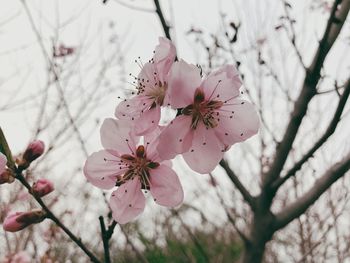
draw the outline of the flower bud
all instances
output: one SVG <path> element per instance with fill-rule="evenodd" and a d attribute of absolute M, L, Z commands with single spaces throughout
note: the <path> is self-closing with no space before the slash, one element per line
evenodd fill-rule
<path fill-rule="evenodd" d="M 33 184 L 32 191 L 34 195 L 41 197 L 46 195 L 50 193 L 54 190 L 54 187 L 52 182 L 46 179 L 39 179 L 38 181 Z"/>
<path fill-rule="evenodd" d="M 31 210 L 33 211 L 25 212 L 18 212 L 10 213 L 5 219 L 3 223 L 3 229 L 6 231 L 10 232 L 14 232 L 19 231 L 32 224 L 39 223 L 43 221 L 46 217 L 46 213 L 41 210 Z"/>
<path fill-rule="evenodd" d="M 29 144 L 23 155 L 22 159 L 20 160 L 19 161 L 18 165 L 20 169 L 24 169 L 28 168 L 31 162 L 32 162 L 42 155 L 44 151 L 45 147 L 44 142 L 40 140 L 35 140 Z"/>
<path fill-rule="evenodd" d="M 12 170 L 8 169 L 4 169 L 6 170 L 0 174 L 0 184 L 10 183 L 14 182 L 15 178 L 15 176 Z"/>

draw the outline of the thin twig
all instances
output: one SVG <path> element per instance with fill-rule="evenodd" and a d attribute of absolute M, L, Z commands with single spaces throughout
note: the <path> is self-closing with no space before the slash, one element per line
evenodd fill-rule
<path fill-rule="evenodd" d="M 115 221 L 114 220 L 107 230 L 106 228 L 103 216 L 100 216 L 99 218 L 101 230 L 101 234 L 103 243 L 104 251 L 104 261 L 105 263 L 109 263 L 111 262 L 110 255 L 110 251 L 109 242 L 111 238 L 114 231 L 115 226 L 116 228 L 117 222 Z"/>
<path fill-rule="evenodd" d="M 33 194 L 32 188 L 25 178 L 22 174 L 22 170 L 16 167 L 13 161 L 8 163 L 10 168 L 15 172 L 16 179 L 22 183 L 22 184 L 34 198 L 39 204 L 46 213 L 46 217 L 50 219 L 66 233 L 70 238 L 74 242 L 82 249 L 91 260 L 92 262 L 96 263 L 100 263 L 99 259 L 82 243 L 81 239 L 77 237 L 58 219 L 49 208 L 38 195 Z M 5 153 L 8 160 L 12 160 L 11 152 L 6 139 L 0 126 L 0 141 L 1 149 L 5 149 Z"/>
<path fill-rule="evenodd" d="M 255 202 L 254 198 L 244 186 L 233 171 L 229 166 L 226 160 L 222 159 L 220 162 L 220 165 L 225 171 L 232 182 L 236 187 L 242 195 L 245 201 L 249 204 L 253 211 L 255 207 Z"/>
<path fill-rule="evenodd" d="M 62 87 L 59 81 L 59 74 L 56 72 L 55 65 L 51 60 L 43 44 L 40 34 L 35 25 L 33 18 L 27 5 L 25 0 L 20 0 L 20 1 L 23 5 L 26 13 L 30 22 L 30 24 L 35 34 L 41 48 L 44 58 L 47 62 L 48 66 L 53 74 L 55 79 L 56 87 L 61 97 L 65 111 L 72 127 L 77 136 L 77 138 L 81 146 L 81 148 L 86 157 L 87 155 L 88 157 L 88 152 L 84 143 L 84 140 L 76 124 L 68 104 Z"/>
<path fill-rule="evenodd" d="M 101 230 L 101 235 L 103 243 L 104 251 L 104 261 L 105 263 L 109 263 L 111 262 L 110 259 L 109 245 L 109 241 L 106 236 L 106 229 L 103 216 L 100 216 L 99 218 Z"/>
<path fill-rule="evenodd" d="M 317 93 L 316 87 L 320 78 L 321 69 L 330 49 L 336 40 L 342 28 L 349 11 L 350 5 L 350 0 L 345 0 L 343 1 L 339 10 L 338 9 L 341 0 L 335 0 L 326 28 L 310 67 L 306 68 L 306 73 L 302 89 L 297 100 L 296 100 L 292 114 L 281 143 L 277 145 L 275 158 L 269 170 L 264 176 L 263 184 L 266 191 L 270 191 L 269 188 L 274 181 L 279 178 L 279 175 L 284 166 L 298 132 L 300 126 L 307 113 L 309 103 Z M 270 194 L 271 198 L 273 198 L 274 194 Z"/>
<path fill-rule="evenodd" d="M 151 9 L 148 9 L 132 5 L 129 4 L 119 0 L 113 0 L 117 3 L 123 6 L 136 11 L 147 12 L 151 13 L 155 11 Z M 104 0 L 103 3 L 106 4 L 107 0 Z"/>
<path fill-rule="evenodd" d="M 165 20 L 162 10 L 159 3 L 159 0 L 154 0 L 154 3 L 156 7 L 156 12 L 158 16 L 160 21 L 165 34 L 168 39 L 171 40 L 170 32 L 170 28 L 169 26 Z"/>
<path fill-rule="evenodd" d="M 79 238 L 72 233 L 53 213 L 45 204 L 40 197 L 37 196 L 32 194 L 31 186 L 29 184 L 23 176 L 21 171 L 17 169 L 16 174 L 16 179 L 18 179 L 28 190 L 28 191 L 35 199 L 43 209 L 46 212 L 47 218 L 51 219 L 58 226 L 69 236 L 71 240 L 77 244 L 86 254 L 91 260 L 91 261 L 96 263 L 100 263 L 100 260 L 82 243 L 81 238 Z"/>

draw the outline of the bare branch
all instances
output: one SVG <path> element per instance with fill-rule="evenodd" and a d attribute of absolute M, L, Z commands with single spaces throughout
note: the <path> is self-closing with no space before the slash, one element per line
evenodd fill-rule
<path fill-rule="evenodd" d="M 168 39 L 171 40 L 170 32 L 170 28 L 169 26 L 165 20 L 162 10 L 159 3 L 159 0 L 154 0 L 154 3 L 156 7 L 156 12 L 158 16 L 160 21 L 165 34 Z"/>
<path fill-rule="evenodd" d="M 307 112 L 308 105 L 311 100 L 317 93 L 316 87 L 320 77 L 320 72 L 326 57 L 338 36 L 348 14 L 350 6 L 350 0 L 336 0 L 333 6 L 329 20 L 324 34 L 319 44 L 316 54 L 310 67 L 307 69 L 302 89 L 295 103 L 293 112 L 285 133 L 281 142 L 277 147 L 274 161 L 272 164 L 270 169 L 263 179 L 264 186 L 270 186 L 278 177 L 285 163 L 297 134 L 302 121 Z"/>
<path fill-rule="evenodd" d="M 339 122 L 347 101 L 349 97 L 350 93 L 350 77 L 345 85 L 345 89 L 340 99 L 336 110 L 333 117 L 326 130 L 322 136 L 306 154 L 297 162 L 295 164 L 287 173 L 284 177 L 280 178 L 273 183 L 273 188 L 277 190 L 281 185 L 291 177 L 294 176 L 297 171 L 301 169 L 302 165 L 325 143 L 330 136 L 334 133 Z"/>
<path fill-rule="evenodd" d="M 88 156 L 88 152 L 85 145 L 84 140 L 77 126 L 70 109 L 68 104 L 62 87 L 59 81 L 59 75 L 55 68 L 55 65 L 51 59 L 43 44 L 42 39 L 38 30 L 36 27 L 32 16 L 25 0 L 20 0 L 23 5 L 24 8 L 29 20 L 31 26 L 39 43 L 42 52 L 45 60 L 46 60 L 47 64 L 54 76 L 56 85 L 56 88 L 59 93 L 61 97 L 66 114 L 73 129 L 76 134 L 78 140 L 80 144 L 81 148 L 83 152 L 86 157 Z"/>
<path fill-rule="evenodd" d="M 322 195 L 329 187 L 346 173 L 350 168 L 350 151 L 341 161 L 337 163 L 332 166 L 317 180 L 311 189 L 298 199 L 276 215 L 275 220 L 275 226 L 276 230 L 283 228 L 293 220 L 301 215 Z"/>
<path fill-rule="evenodd" d="M 254 198 L 245 187 L 238 178 L 237 176 L 229 166 L 226 160 L 222 159 L 220 162 L 220 166 L 224 169 L 227 174 L 232 182 L 236 187 L 242 195 L 244 199 L 249 205 L 252 209 L 253 211 L 255 208 L 255 203 Z"/>
<path fill-rule="evenodd" d="M 288 21 L 290 26 L 291 32 L 290 40 L 292 45 L 293 46 L 296 53 L 299 61 L 305 70 L 306 68 L 306 67 L 303 61 L 303 59 L 301 53 L 298 48 L 296 42 L 296 34 L 294 26 L 294 22 L 296 22 L 291 18 L 289 10 L 290 9 L 290 5 L 284 0 L 283 1 L 283 3 L 287 21 Z"/>

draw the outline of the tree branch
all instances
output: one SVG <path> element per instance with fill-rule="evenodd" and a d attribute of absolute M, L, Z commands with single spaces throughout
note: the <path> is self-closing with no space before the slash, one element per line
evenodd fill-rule
<path fill-rule="evenodd" d="M 263 179 L 263 183 L 264 187 L 269 187 L 278 177 L 286 161 L 295 139 L 302 121 L 307 112 L 308 105 L 311 100 L 317 93 L 316 87 L 320 77 L 320 72 L 326 57 L 338 36 L 348 14 L 350 6 L 350 0 L 336 0 L 333 5 L 330 17 L 327 23 L 325 32 L 320 42 L 316 53 L 312 63 L 306 71 L 306 73 L 302 89 L 295 103 L 293 112 L 285 133 L 281 142 L 277 147 L 275 157 L 270 169 L 265 175 Z"/>
<path fill-rule="evenodd" d="M 15 173 L 16 179 L 22 183 L 22 184 L 34 198 L 38 202 L 41 207 L 46 213 L 47 218 L 51 219 L 58 226 L 69 236 L 71 240 L 77 244 L 85 253 L 89 257 L 92 262 L 96 263 L 100 263 L 99 259 L 82 243 L 81 239 L 76 236 L 57 218 L 50 209 L 43 201 L 38 195 L 33 194 L 32 188 L 25 178 L 22 174 L 22 170 L 16 167 L 15 163 L 12 161 L 9 166 Z M 13 160 L 12 157 L 11 152 L 6 139 L 0 127 L 0 148 L 5 149 L 8 160 Z"/>
<path fill-rule="evenodd" d="M 302 196 L 284 209 L 275 216 L 275 229 L 277 230 L 283 228 L 293 220 L 301 215 L 322 195 L 329 187 L 346 173 L 350 168 L 350 151 L 341 161 L 335 164 L 328 169 L 314 184 L 311 189 L 310 189 Z"/>
<path fill-rule="evenodd" d="M 106 263 L 110 263 L 111 261 L 110 256 L 110 252 L 109 241 L 111 238 L 114 231 L 114 229 L 117 224 L 116 220 L 115 222 L 114 220 L 107 230 L 106 227 L 103 216 L 100 216 L 99 218 L 101 230 L 101 234 L 103 243 L 104 251 L 104 262 Z"/>
<path fill-rule="evenodd" d="M 166 21 L 165 20 L 162 10 L 159 3 L 159 0 L 154 0 L 154 3 L 156 8 L 156 12 L 158 16 L 160 21 L 165 34 L 168 39 L 171 40 L 170 32 L 170 28 Z"/>
<path fill-rule="evenodd" d="M 301 169 L 302 165 L 325 143 L 330 136 L 334 133 L 339 122 L 347 101 L 349 97 L 350 93 L 350 77 L 345 84 L 345 89 L 340 99 L 336 110 L 333 117 L 326 130 L 322 136 L 306 154 L 297 162 L 295 164 L 287 173 L 284 177 L 281 177 L 274 182 L 273 187 L 276 190 L 286 181 L 291 177 L 294 176 L 297 171 Z"/>
<path fill-rule="evenodd" d="M 232 182 L 234 184 L 241 194 L 246 202 L 247 202 L 252 209 L 253 211 L 255 208 L 255 200 L 254 198 L 245 187 L 238 178 L 237 176 L 229 166 L 226 160 L 222 159 L 220 162 L 220 165 L 225 171 Z"/>

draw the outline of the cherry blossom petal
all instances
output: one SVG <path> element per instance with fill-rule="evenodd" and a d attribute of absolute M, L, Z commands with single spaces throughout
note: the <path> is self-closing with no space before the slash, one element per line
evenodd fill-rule
<path fill-rule="evenodd" d="M 144 96 L 139 95 L 126 100 L 120 102 L 116 108 L 115 112 L 115 116 L 119 119 L 124 120 L 134 120 L 138 118 L 142 112 L 144 110 L 149 108 L 152 103 L 152 101 L 148 98 Z"/>
<path fill-rule="evenodd" d="M 145 199 L 144 195 L 141 190 L 141 184 L 138 179 L 134 178 L 134 179 L 128 181 L 124 184 L 120 186 L 117 190 L 113 192 L 110 201 L 110 205 L 113 213 L 112 214 L 114 220 L 120 224 L 124 224 L 132 220 L 142 213 L 144 209 L 145 205 Z"/>
<path fill-rule="evenodd" d="M 5 170 L 6 162 L 7 164 L 7 159 L 5 155 L 0 152 L 0 174 L 2 174 Z"/>
<path fill-rule="evenodd" d="M 144 135 L 144 144 L 147 150 L 147 158 L 153 161 L 158 162 L 162 161 L 158 154 L 157 148 L 159 141 L 159 137 L 161 133 L 162 129 L 163 131 L 165 127 L 158 126 L 158 127 L 151 132 Z"/>
<path fill-rule="evenodd" d="M 182 203 L 184 198 L 184 195 L 182 187 L 178 177 L 174 170 L 167 166 L 163 164 L 158 167 L 158 168 L 150 170 L 150 182 L 151 184 L 150 191 L 156 203 L 160 205 L 170 207 L 174 207 Z"/>
<path fill-rule="evenodd" d="M 171 69 L 169 79 L 169 88 L 170 104 L 175 108 L 182 108 L 187 106 L 193 103 L 195 89 L 200 86 L 201 80 L 200 72 L 199 68 L 191 64 L 187 64 L 185 61 L 181 60 L 174 63 Z"/>
<path fill-rule="evenodd" d="M 190 127 L 191 125 L 191 117 L 189 116 L 182 115 L 175 118 L 161 133 L 159 137 L 159 142 L 157 148 L 158 153 L 160 158 L 163 160 L 173 159 L 177 155 L 188 151 L 191 146 L 193 134 Z"/>
<path fill-rule="evenodd" d="M 159 78 L 159 74 L 156 67 L 154 63 L 148 63 L 144 64 L 138 76 L 138 84 L 143 87 L 144 91 L 143 94 L 147 95 L 148 94 L 154 89 L 156 89 L 159 84 L 160 79 Z"/>
<path fill-rule="evenodd" d="M 211 172 L 215 168 L 222 158 L 224 153 L 223 152 L 224 147 L 222 143 L 218 139 L 215 134 L 214 129 L 208 129 L 201 123 L 196 129 L 194 133 L 193 138 L 192 146 L 189 152 L 184 153 L 183 156 L 184 159 L 191 169 L 197 172 L 202 174 Z"/>
<path fill-rule="evenodd" d="M 84 168 L 84 173 L 88 181 L 97 187 L 104 189 L 110 189 L 114 187 L 116 182 L 116 177 L 127 170 L 119 165 L 119 158 L 113 155 L 105 150 L 100 150 L 102 151 L 96 152 L 89 156 L 85 163 Z"/>
<path fill-rule="evenodd" d="M 136 122 L 134 127 L 135 131 L 135 134 L 139 136 L 146 134 L 152 131 L 157 128 L 161 115 L 161 111 L 160 106 L 157 105 L 157 106 L 149 110 L 144 111 Z"/>
<path fill-rule="evenodd" d="M 239 99 L 234 99 L 223 106 L 222 109 L 225 110 L 221 113 L 222 117 L 220 118 L 219 125 L 214 129 L 219 139 L 226 145 L 231 145 L 235 143 L 243 141 L 249 138 L 257 133 L 259 129 L 260 124 L 259 117 L 257 112 L 252 104 L 246 101 Z"/>
<path fill-rule="evenodd" d="M 131 123 L 127 121 L 121 120 L 117 120 L 110 118 L 106 118 L 101 126 L 100 133 L 101 141 L 104 148 L 107 149 L 115 150 L 119 153 L 123 154 L 132 153 L 135 149 L 138 138 L 130 132 L 131 127 Z"/>
<path fill-rule="evenodd" d="M 175 47 L 169 39 L 160 36 L 159 41 L 159 45 L 157 45 L 155 49 L 155 53 L 153 58 L 159 74 L 160 81 L 164 82 L 169 71 L 175 59 L 176 55 L 176 49 Z"/>
<path fill-rule="evenodd" d="M 201 85 L 205 92 L 207 100 L 214 100 L 216 99 L 222 101 L 228 100 L 238 96 L 241 92 L 239 90 L 242 84 L 239 74 L 235 67 L 232 65 L 227 65 L 222 67 L 208 75 L 208 77 L 203 81 Z"/>

